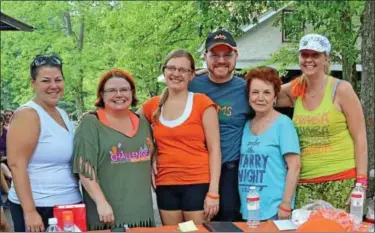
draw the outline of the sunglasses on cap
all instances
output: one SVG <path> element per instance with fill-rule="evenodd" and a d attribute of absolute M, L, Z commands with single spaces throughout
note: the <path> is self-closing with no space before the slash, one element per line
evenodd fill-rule
<path fill-rule="evenodd" d="M 61 59 L 56 56 L 53 55 L 49 56 L 40 55 L 36 57 L 31 64 L 32 67 L 38 67 L 44 65 L 56 65 L 61 66 L 62 64 L 62 63 Z"/>

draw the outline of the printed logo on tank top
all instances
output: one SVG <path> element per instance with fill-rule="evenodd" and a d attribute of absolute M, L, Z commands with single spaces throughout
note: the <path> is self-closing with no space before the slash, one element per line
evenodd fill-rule
<path fill-rule="evenodd" d="M 254 141 L 249 141 L 246 146 L 247 149 L 245 154 L 241 154 L 241 158 L 240 161 L 238 179 L 239 177 L 239 185 L 242 192 L 247 192 L 250 184 L 259 188 L 259 191 L 261 191 L 268 186 L 264 183 L 264 176 L 266 172 L 267 168 L 269 155 L 263 154 L 259 154 L 254 152 L 260 143 L 257 137 Z"/>
<path fill-rule="evenodd" d="M 301 151 L 304 156 L 313 155 L 319 153 L 323 153 L 328 152 L 332 150 L 329 139 L 329 112 L 324 112 L 326 113 L 311 115 L 295 115 L 293 118 L 294 123 L 295 123 L 298 135 L 300 139 Z"/>
<path fill-rule="evenodd" d="M 220 120 L 229 119 L 232 115 L 232 103 L 230 102 L 219 102 L 218 105 L 218 115 Z"/>
<path fill-rule="evenodd" d="M 150 138 L 148 136 L 145 143 L 137 150 L 132 152 L 124 152 L 123 149 L 125 146 L 120 143 L 117 144 L 117 146 L 112 146 L 111 150 L 109 152 L 110 157 L 111 161 L 112 164 L 129 163 L 133 163 L 150 160 L 151 158 L 150 151 L 153 151 L 153 144 Z"/>

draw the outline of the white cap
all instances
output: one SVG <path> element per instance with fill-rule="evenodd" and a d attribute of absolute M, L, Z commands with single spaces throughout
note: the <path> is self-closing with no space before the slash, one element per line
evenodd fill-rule
<path fill-rule="evenodd" d="M 361 187 L 363 185 L 360 183 L 356 183 L 355 186 L 357 187 Z"/>
<path fill-rule="evenodd" d="M 304 50 L 311 50 L 319 52 L 324 52 L 328 54 L 330 53 L 331 49 L 331 45 L 328 39 L 324 36 L 317 34 L 309 34 L 304 36 L 303 36 L 299 44 L 299 51 Z"/>
<path fill-rule="evenodd" d="M 250 186 L 250 190 L 255 190 L 257 188 L 254 186 Z"/>
<path fill-rule="evenodd" d="M 58 222 L 57 218 L 49 218 L 48 220 L 48 224 L 51 225 L 56 225 Z"/>

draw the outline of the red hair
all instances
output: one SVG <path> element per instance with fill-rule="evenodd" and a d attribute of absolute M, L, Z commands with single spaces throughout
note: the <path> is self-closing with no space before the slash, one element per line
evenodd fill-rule
<path fill-rule="evenodd" d="M 281 85 L 282 83 L 277 71 L 273 68 L 269 67 L 257 67 L 252 69 L 245 75 L 246 81 L 246 86 L 249 91 L 251 89 L 250 88 L 252 80 L 257 79 L 261 80 L 265 82 L 268 82 L 272 84 L 274 89 L 275 95 L 276 96 L 278 95 L 281 89 Z"/>
<path fill-rule="evenodd" d="M 120 69 L 113 69 L 106 72 L 101 76 L 97 89 L 97 99 L 95 102 L 95 106 L 99 108 L 103 108 L 104 106 L 104 102 L 102 96 L 106 82 L 110 79 L 114 77 L 122 78 L 129 82 L 130 85 L 132 90 L 132 101 L 131 105 L 136 107 L 138 100 L 136 97 L 135 81 L 130 72 Z"/>

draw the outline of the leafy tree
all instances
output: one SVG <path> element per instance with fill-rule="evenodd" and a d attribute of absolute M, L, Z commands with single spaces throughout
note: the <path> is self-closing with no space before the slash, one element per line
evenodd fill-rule
<path fill-rule="evenodd" d="M 364 109 L 367 131 L 368 153 L 369 161 L 368 165 L 369 171 L 375 167 L 375 141 L 374 137 L 375 133 L 374 123 L 375 113 L 375 107 L 374 103 L 375 97 L 375 34 L 374 30 L 375 26 L 375 2 L 373 1 L 367 0 L 365 8 L 362 15 L 362 32 L 361 30 L 362 44 L 361 50 L 362 58 L 362 63 L 363 69 L 361 83 L 361 90 L 360 94 Z M 370 180 L 368 191 L 368 197 L 374 196 L 375 190 L 375 182 Z"/>
<path fill-rule="evenodd" d="M 255 1 L 221 3 L 213 1 L 168 1 L 109 1 L 60 1 L 56 2 L 28 1 L 2 2 L 2 10 L 36 27 L 35 31 L 31 33 L 9 32 L 1 34 L 2 58 L 1 76 L 3 81 L 3 94 L 10 97 L 3 98 L 7 105 L 19 105 L 26 102 L 33 94 L 29 86 L 29 75 L 28 67 L 33 57 L 38 54 L 59 54 L 63 59 L 66 82 L 66 90 L 62 105 L 77 116 L 89 108 L 93 108 L 93 103 L 95 99 L 95 90 L 99 77 L 104 71 L 114 67 L 123 68 L 133 73 L 137 83 L 139 97 L 141 103 L 151 96 L 159 94 L 162 88 L 156 79 L 161 73 L 161 65 L 165 56 L 173 49 L 182 48 L 191 51 L 198 62 L 200 61 L 200 50 L 206 36 L 211 31 L 219 27 L 239 32 L 238 25 L 254 20 L 256 15 L 264 10 L 268 3 Z M 249 13 L 241 19 L 243 12 Z"/>
<path fill-rule="evenodd" d="M 342 64 L 343 79 L 349 81 L 354 87 L 358 87 L 358 79 L 356 69 L 356 65 L 360 52 L 357 47 L 359 45 L 360 25 L 360 16 L 364 7 L 364 1 L 341 1 L 337 0 L 329 1 L 311 1 L 299 0 L 290 4 L 289 8 L 293 10 L 293 14 L 291 14 L 282 21 L 281 17 L 276 23 L 282 26 L 283 30 L 288 30 L 291 36 L 295 38 L 295 42 L 283 47 L 279 52 L 275 53 L 269 62 L 271 63 L 275 62 L 281 64 L 285 69 L 288 65 L 297 63 L 297 57 L 295 53 L 297 50 L 297 42 L 306 32 L 310 31 L 325 35 L 329 38 L 332 45 L 331 62 Z"/>

